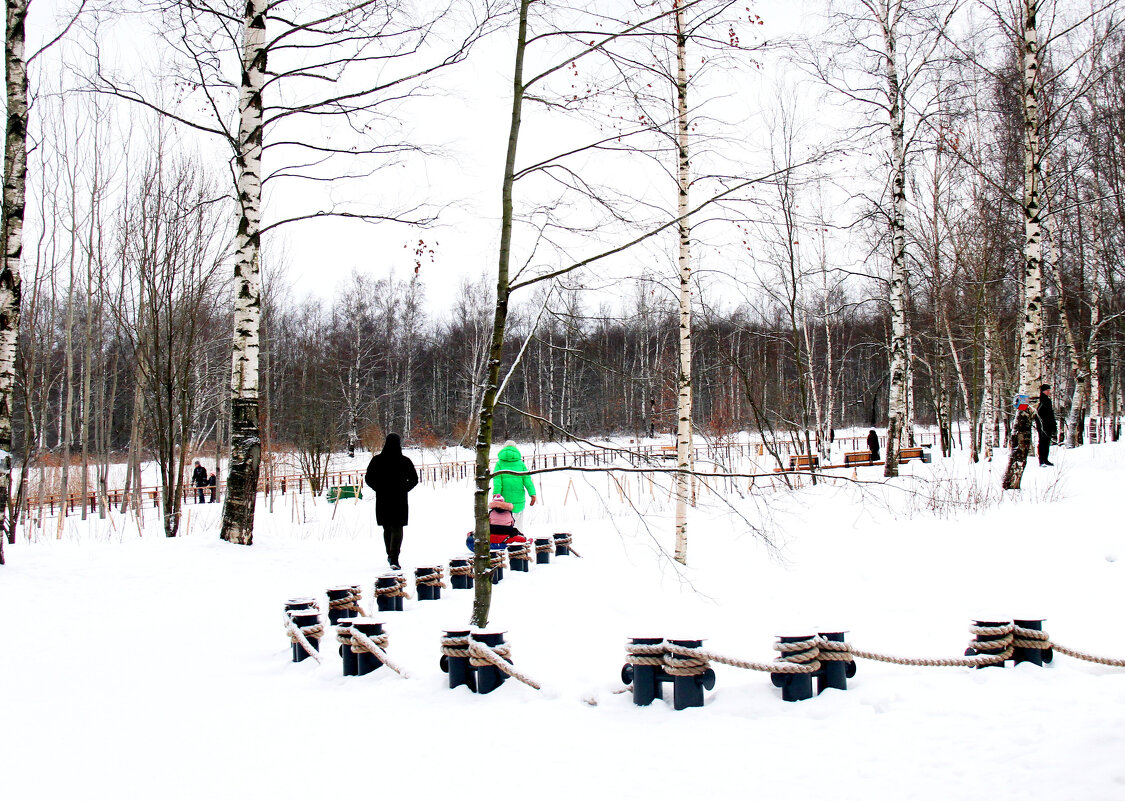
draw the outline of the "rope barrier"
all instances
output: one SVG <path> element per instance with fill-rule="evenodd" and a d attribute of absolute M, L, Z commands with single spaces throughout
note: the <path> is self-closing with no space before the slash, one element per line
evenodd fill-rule
<path fill-rule="evenodd" d="M 572 535 L 569 533 L 561 537 L 556 534 L 554 538 L 554 545 L 567 547 L 572 554 L 577 557 L 582 558 L 580 553 L 575 550 L 572 545 Z"/>
<path fill-rule="evenodd" d="M 450 577 L 459 576 L 469 577 L 473 576 L 473 567 L 471 561 L 464 565 L 450 566 Z"/>
<path fill-rule="evenodd" d="M 542 553 L 553 553 L 554 547 L 553 543 L 549 540 L 541 542 L 536 541 L 535 551 L 537 554 Z"/>
<path fill-rule="evenodd" d="M 1052 642 L 1046 632 L 1022 628 L 1017 626 L 1015 630 L 1016 639 L 1014 641 L 1015 647 L 1043 650 L 1053 650 L 1076 659 L 1109 666 L 1120 667 L 1125 667 L 1125 659 L 1120 659 L 1097 656 L 1063 646 Z"/>
<path fill-rule="evenodd" d="M 980 654 L 958 658 L 940 659 L 898 657 L 849 647 L 848 652 L 857 657 L 894 664 L 915 666 L 956 667 L 977 667 L 1000 664 L 1012 657 L 1014 646 L 1014 636 L 1015 626 L 1011 623 L 997 627 L 971 626 L 969 631 L 976 636 L 996 636 L 1000 639 L 980 641 L 976 639 L 970 643 L 970 649 L 979 650 L 983 647 L 990 649 L 1000 648 L 1000 652 L 993 654 Z M 836 646 L 848 644 L 835 643 Z"/>
<path fill-rule="evenodd" d="M 324 630 L 324 626 L 320 622 L 309 626 L 299 627 L 290 619 L 286 624 L 286 631 L 291 641 L 300 644 L 307 654 L 320 662 L 321 660 L 319 652 L 312 646 L 308 639 L 310 636 L 318 639 Z"/>
<path fill-rule="evenodd" d="M 491 647 L 471 639 L 468 643 L 470 662 L 471 667 L 483 667 L 491 665 L 496 667 L 508 675 L 537 690 L 541 690 L 541 686 L 536 682 L 517 670 L 506 659 L 510 654 L 510 644 L 504 643 Z"/>
<path fill-rule="evenodd" d="M 509 545 L 508 554 L 509 560 L 524 560 L 529 561 L 531 557 L 531 542 L 525 542 L 523 543 L 516 543 L 517 547 L 513 549 Z"/>
<path fill-rule="evenodd" d="M 376 584 L 374 588 L 374 594 L 376 597 L 381 596 L 413 598 L 407 590 L 407 583 L 406 579 L 402 574 L 394 575 L 395 583 L 386 587 L 380 587 Z"/>

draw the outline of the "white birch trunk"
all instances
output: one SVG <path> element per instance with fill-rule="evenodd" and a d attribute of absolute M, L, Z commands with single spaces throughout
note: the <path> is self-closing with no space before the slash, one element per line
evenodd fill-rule
<path fill-rule="evenodd" d="M 995 382 L 994 373 L 994 361 L 995 357 L 993 341 L 993 323 L 990 315 L 986 315 L 983 330 L 983 389 L 981 405 L 982 450 L 985 460 L 991 460 L 993 450 L 997 445 L 995 438 L 995 430 L 996 416 L 994 386 Z"/>
<path fill-rule="evenodd" d="M 1024 0 L 1024 37 L 1021 43 L 1024 141 L 1024 188 L 1023 203 L 1025 236 L 1023 286 L 1024 316 L 1020 348 L 1018 391 L 1032 398 L 1041 382 L 1040 347 L 1042 324 L 1042 236 L 1041 212 L 1042 168 L 1040 138 L 1041 132 L 1038 96 L 1040 61 L 1037 27 L 1038 0 Z M 1006 489 L 1020 489 L 1031 441 L 1031 419 L 1029 410 L 1017 413 L 1009 439 L 1010 455 L 1002 486 Z"/>
<path fill-rule="evenodd" d="M 676 498 L 675 559 L 682 564 L 687 563 L 687 508 L 689 500 L 689 472 L 692 468 L 692 458 L 691 289 L 690 226 L 688 222 L 690 174 L 689 170 L 686 41 L 682 4 L 676 3 L 675 10 L 677 75 L 676 79 L 677 101 L 677 162 L 678 202 L 677 206 L 679 246 L 678 258 L 679 274 L 679 351 L 677 385 L 677 459 Z"/>
<path fill-rule="evenodd" d="M 267 3 L 263 0 L 247 0 L 244 19 L 241 86 L 239 100 L 239 126 L 235 156 L 240 217 L 236 233 L 234 332 L 232 345 L 231 416 L 231 451 L 221 533 L 222 538 L 236 544 L 252 545 L 254 511 L 261 454 L 259 423 L 259 337 L 261 304 L 259 255 L 262 188 L 263 102 L 262 94 L 266 67 L 266 19 Z"/>
<path fill-rule="evenodd" d="M 898 462 L 902 431 L 907 423 L 907 389 L 909 385 L 909 370 L 906 313 L 908 270 L 905 255 L 906 172 L 905 153 L 905 115 L 898 73 L 896 30 L 898 4 L 892 4 L 894 9 L 884 6 L 879 11 L 886 14 L 881 20 L 884 37 L 884 65 L 889 107 L 891 150 L 891 266 L 890 299 L 892 324 L 889 395 L 889 422 L 885 455 L 884 476 L 898 476 Z"/>
<path fill-rule="evenodd" d="M 14 401 L 15 369 L 20 318 L 22 242 L 26 191 L 28 87 L 25 59 L 25 24 L 28 8 L 27 0 L 7 0 L 5 52 L 7 116 L 5 142 L 3 188 L 3 216 L 0 225 L 0 245 L 3 249 L 3 264 L 0 268 L 0 565 L 4 564 L 4 541 L 14 542 L 15 533 L 8 507 L 11 492 L 12 412 Z"/>

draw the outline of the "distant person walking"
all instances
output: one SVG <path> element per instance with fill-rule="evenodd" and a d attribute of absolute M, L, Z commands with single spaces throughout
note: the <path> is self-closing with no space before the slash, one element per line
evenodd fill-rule
<path fill-rule="evenodd" d="M 204 489 L 208 484 L 208 473 L 199 460 L 195 460 L 192 476 L 192 485 L 197 488 L 197 502 L 201 504 L 205 502 Z"/>
<path fill-rule="evenodd" d="M 870 429 L 867 438 L 867 443 L 870 453 L 870 459 L 874 462 L 880 460 L 880 441 L 875 429 Z"/>
<path fill-rule="evenodd" d="M 1049 460 L 1049 453 L 1050 445 L 1058 435 L 1058 428 L 1052 402 L 1050 398 L 1051 385 L 1043 384 L 1040 388 L 1040 392 L 1035 420 L 1038 436 L 1038 458 L 1040 466 L 1055 466 Z"/>
<path fill-rule="evenodd" d="M 493 493 L 501 495 L 506 502 L 511 504 L 516 528 L 522 528 L 523 512 L 527 503 L 527 496 L 530 495 L 530 505 L 534 506 L 536 502 L 536 488 L 530 476 L 523 476 L 504 473 L 493 478 Z M 517 446 L 512 440 L 507 440 L 498 454 L 495 471 L 507 470 L 524 472 L 528 469 Z"/>
<path fill-rule="evenodd" d="M 382 527 L 388 561 L 392 569 L 401 569 L 400 556 L 404 528 L 408 523 L 408 494 L 418 483 L 418 476 L 413 462 L 402 453 L 400 435 L 392 433 L 387 435 L 382 451 L 371 459 L 365 475 L 365 482 L 376 494 L 376 523 Z"/>
<path fill-rule="evenodd" d="M 216 475 L 213 471 L 208 477 L 207 483 L 210 489 L 210 503 L 216 503 L 217 479 Z"/>

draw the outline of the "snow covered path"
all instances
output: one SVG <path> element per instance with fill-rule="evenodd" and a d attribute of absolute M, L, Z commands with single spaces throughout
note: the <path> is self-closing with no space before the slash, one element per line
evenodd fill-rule
<path fill-rule="evenodd" d="M 566 476 L 547 477 L 529 533 L 570 530 L 582 555 L 506 576 L 495 589 L 493 627 L 507 631 L 516 665 L 543 684 L 543 693 L 511 681 L 487 697 L 447 688 L 438 664 L 440 631 L 466 624 L 472 593 L 448 590 L 435 602 L 408 600 L 403 613 L 384 614 L 390 654 L 412 674 L 406 680 L 384 669 L 366 677 L 342 678 L 333 635 L 325 640 L 325 663 L 290 664 L 281 615 L 286 598 L 322 594 L 331 585 L 360 583 L 369 604 L 372 580 L 385 569 L 370 500 L 307 507 L 299 525 L 290 507 L 261 511 L 253 548 L 231 547 L 215 538 L 219 506 L 194 508 L 189 536 L 165 541 L 152 525 L 143 540 L 99 521 L 69 522 L 66 537 L 14 545 L 0 574 L 0 681 L 0 796 L 13 799 L 297 799 L 378 794 L 458 796 L 485 792 L 533 798 L 649 798 L 656 794 L 735 797 L 830 794 L 837 799 L 1014 799 L 1031 797 L 1115 801 L 1125 798 L 1125 671 L 1058 657 L 1049 668 L 913 668 L 861 661 L 847 692 L 830 691 L 806 702 L 784 703 L 766 675 L 717 666 L 718 682 L 703 708 L 674 712 L 668 702 L 637 709 L 618 689 L 626 636 L 704 637 L 713 651 L 768 662 L 774 636 L 844 628 L 855 647 L 910 656 L 960 656 L 972 617 L 1042 617 L 1057 642 L 1108 656 L 1125 657 L 1125 528 L 1122 524 L 1125 447 L 1115 444 L 1058 452 L 1058 472 L 1030 467 L 1021 501 L 986 502 L 975 512 L 924 511 L 945 494 L 971 496 L 970 468 L 952 459 L 913 467 L 901 485 L 928 489 L 810 487 L 737 505 L 746 518 L 775 537 L 774 552 L 718 503 L 706 502 L 691 518 L 688 570 L 678 570 L 656 546 L 671 547 L 671 526 L 656 494 L 648 527 L 598 479 L 577 481 L 565 506 Z M 409 568 L 462 556 L 469 491 L 451 486 L 416 491 L 403 554 Z"/>

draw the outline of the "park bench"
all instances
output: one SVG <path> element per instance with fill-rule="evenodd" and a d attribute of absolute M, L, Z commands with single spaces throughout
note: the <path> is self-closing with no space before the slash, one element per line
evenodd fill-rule
<path fill-rule="evenodd" d="M 664 446 L 660 446 L 659 452 L 661 457 L 665 459 L 676 459 L 678 451 L 677 446 L 673 445 L 666 445 Z"/>
<path fill-rule="evenodd" d="M 328 488 L 327 501 L 334 504 L 336 501 L 348 498 L 362 498 L 361 486 L 356 485 L 341 485 Z"/>
<path fill-rule="evenodd" d="M 931 456 L 930 452 L 921 447 L 905 447 L 900 449 L 899 458 L 900 463 L 915 459 L 919 459 L 924 463 L 931 463 Z"/>
<path fill-rule="evenodd" d="M 863 451 L 847 452 L 844 455 L 844 467 L 850 466 L 871 465 L 877 463 L 872 459 L 870 450 Z"/>
<path fill-rule="evenodd" d="M 818 454 L 792 454 L 789 458 L 789 470 L 807 470 L 821 466 Z"/>

